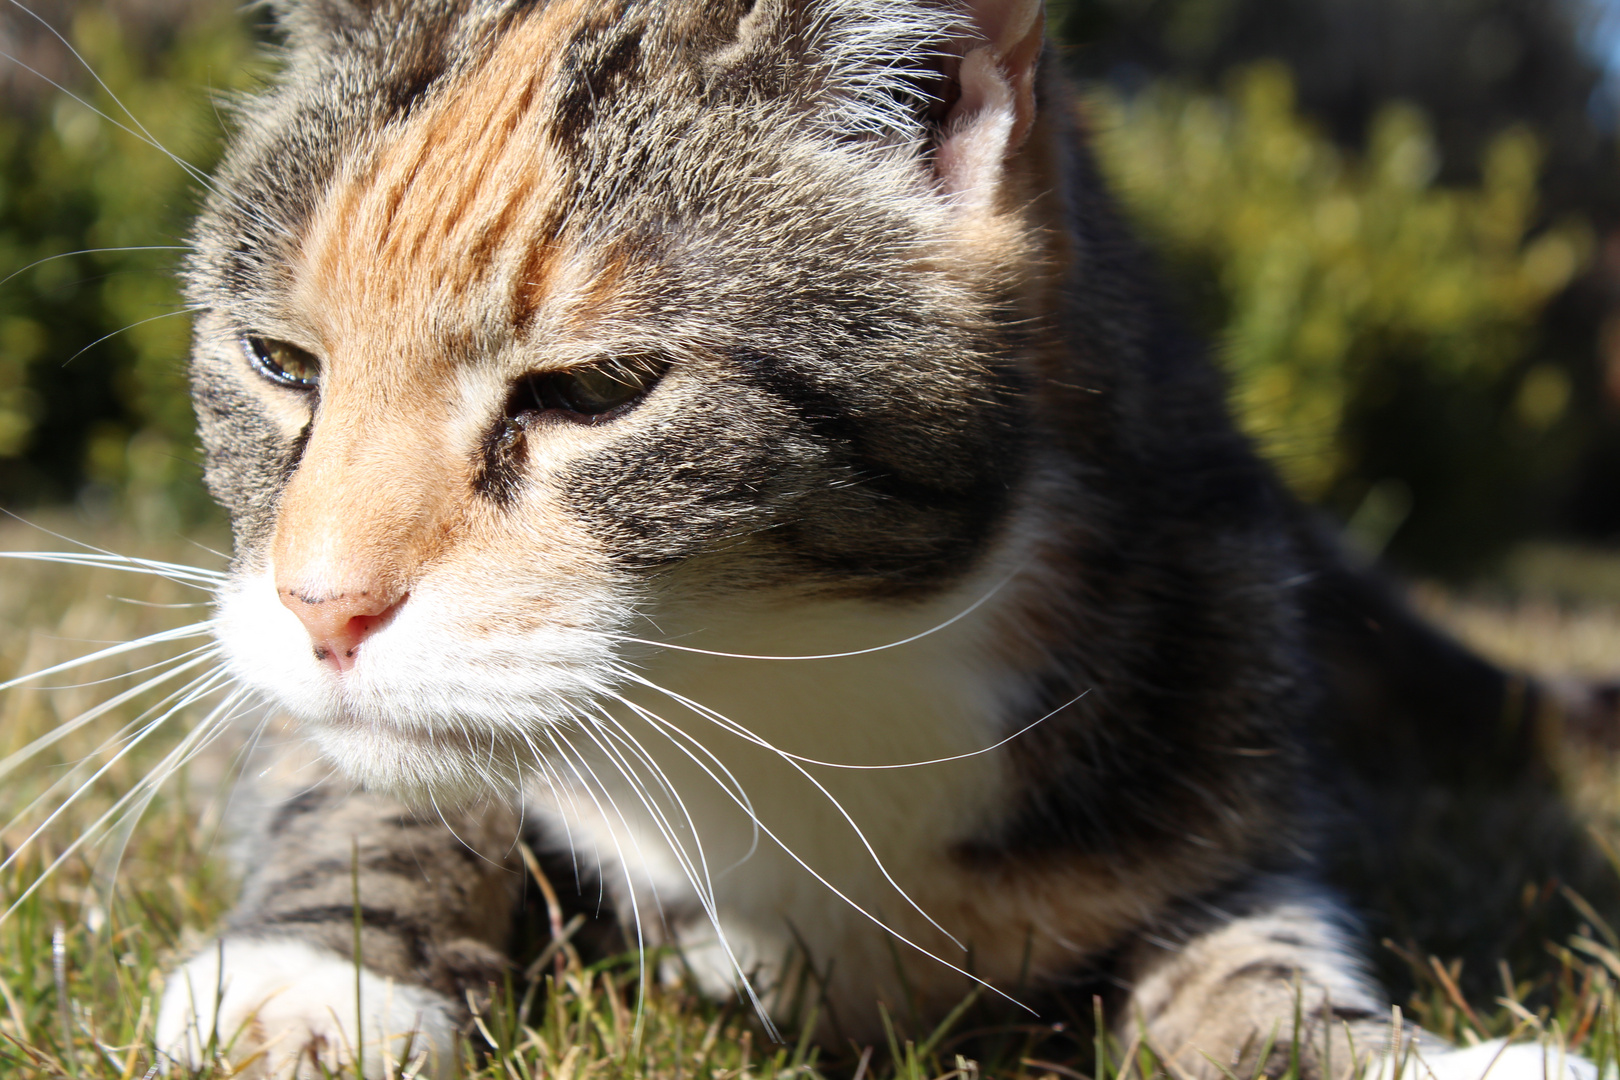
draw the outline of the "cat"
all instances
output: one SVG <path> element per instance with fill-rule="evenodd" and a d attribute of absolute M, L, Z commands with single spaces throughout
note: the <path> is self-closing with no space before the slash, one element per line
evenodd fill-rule
<path fill-rule="evenodd" d="M 1420 653 L 1468 666 L 1357 575 L 1234 430 L 1205 349 L 1178 323 L 1098 177 L 1031 0 L 273 0 L 286 63 L 273 85 L 246 101 L 194 234 L 185 287 L 196 314 L 192 374 L 209 489 L 232 516 L 235 561 L 218 598 L 217 636 L 232 676 L 294 718 L 340 774 L 263 811 L 240 901 L 221 937 L 170 975 L 157 1028 L 171 1061 L 197 1065 L 216 1038 L 275 1072 L 337 1065 L 363 1044 L 368 1077 L 407 1052 L 447 1076 L 468 991 L 502 978 L 524 876 L 515 841 L 525 836 L 562 883 L 576 859 L 587 910 L 599 889 L 632 944 L 673 944 L 707 993 L 750 995 L 771 1024 L 797 971 L 816 971 L 825 1038 L 879 1039 L 881 1003 L 938 1019 L 977 985 L 1012 1011 L 1107 987 L 1117 1027 L 1190 1077 L 1280 1072 L 1297 1023 L 1304 1076 L 1589 1077 L 1591 1066 L 1525 1046 L 1458 1048 L 1392 1020 L 1344 903 L 1320 878 L 1324 786 L 1352 690 L 1393 727 L 1364 625 L 1366 604 Z"/>

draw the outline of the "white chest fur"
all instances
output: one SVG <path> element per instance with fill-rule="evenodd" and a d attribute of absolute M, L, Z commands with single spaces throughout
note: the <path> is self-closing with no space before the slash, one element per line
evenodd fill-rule
<path fill-rule="evenodd" d="M 787 957 L 805 951 L 830 992 L 898 997 L 902 969 L 930 969 L 926 982 L 960 993 L 966 981 L 942 980 L 940 962 L 966 965 L 969 927 L 952 924 L 950 895 L 968 887 L 949 849 L 984 825 L 1006 798 L 1006 762 L 993 746 L 1008 733 L 998 720 L 1004 689 L 979 656 L 972 619 L 891 648 L 828 659 L 750 659 L 650 648 L 635 669 L 638 677 L 596 723 L 560 733 L 561 751 L 538 795 L 561 816 L 577 849 L 597 852 L 624 911 L 637 919 L 648 940 L 679 940 L 687 962 L 711 991 L 734 990 L 743 972 L 762 990 L 780 985 Z M 662 639 L 720 652 L 780 657 L 826 656 L 903 641 L 949 620 L 987 592 L 982 584 L 921 607 L 903 609 L 851 603 L 796 604 L 778 614 L 756 609 L 688 620 L 697 633 L 661 617 Z"/>

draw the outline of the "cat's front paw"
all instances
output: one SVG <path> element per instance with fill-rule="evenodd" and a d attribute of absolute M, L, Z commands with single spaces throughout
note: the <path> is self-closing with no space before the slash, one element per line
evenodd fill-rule
<path fill-rule="evenodd" d="M 1507 1044 L 1505 1040 L 1497 1039 L 1466 1048 L 1425 1049 L 1419 1053 L 1405 1053 L 1397 1067 L 1385 1056 L 1366 1071 L 1365 1080 L 1598 1080 L 1598 1070 L 1592 1063 L 1576 1054 L 1560 1051 L 1557 1047 L 1528 1043 Z"/>
<path fill-rule="evenodd" d="M 360 1025 L 356 1021 L 356 966 L 349 960 L 296 939 L 225 939 L 207 948 L 168 976 L 157 1028 L 158 1049 L 172 1063 L 194 1069 L 219 1056 L 242 1070 L 234 1075 L 256 1078 L 317 1078 L 362 1059 L 366 1079 L 394 1076 L 403 1065 L 416 1065 L 423 1077 L 449 1077 L 454 1071 L 456 1005 L 436 991 L 383 978 L 363 968 L 358 968 Z"/>

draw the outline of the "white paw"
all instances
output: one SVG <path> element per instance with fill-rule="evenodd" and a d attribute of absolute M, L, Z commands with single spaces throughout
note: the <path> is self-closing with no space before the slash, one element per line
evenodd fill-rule
<path fill-rule="evenodd" d="M 454 1074 L 454 1006 L 441 994 L 423 987 L 399 984 L 360 968 L 359 995 L 364 1028 L 356 1023 L 356 967 L 351 961 L 300 941 L 226 939 L 204 950 L 168 976 L 157 1026 L 158 1049 L 171 1061 L 192 1069 L 205 1065 L 211 1052 L 232 1062 L 246 1078 L 316 1078 L 353 1063 L 359 1048 L 367 1080 L 396 1075 L 402 1066 L 415 1066 L 422 1077 L 448 1077 Z"/>
<path fill-rule="evenodd" d="M 1366 1072 L 1366 1080 L 1597 1080 L 1598 1074 L 1595 1065 L 1578 1055 L 1535 1043 L 1509 1044 L 1498 1038 L 1475 1046 L 1403 1054 L 1404 1062 L 1394 1069 L 1387 1057 L 1375 1062 Z"/>

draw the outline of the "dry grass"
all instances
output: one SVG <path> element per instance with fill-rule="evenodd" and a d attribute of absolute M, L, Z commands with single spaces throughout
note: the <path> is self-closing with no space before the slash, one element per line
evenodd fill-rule
<path fill-rule="evenodd" d="M 142 668 L 180 650 L 173 645 L 135 653 L 7 691 L 0 701 L 0 795 L 0 905 L 16 908 L 0 925 L 0 1076 L 149 1079 L 158 1075 L 151 1033 L 164 972 L 217 927 L 234 889 L 220 853 L 220 819 L 230 780 L 232 753 L 216 746 L 195 759 L 153 798 L 125 847 L 116 829 L 102 843 L 67 849 L 182 739 L 204 702 L 119 759 L 113 735 L 163 695 L 149 690 L 16 768 L 17 752 L 151 675 Z M 1108 1077 L 1157 1067 L 1141 1049 L 1096 1044 L 1080 1024 L 974 1031 L 971 1013 L 935 1032 L 897 1032 L 888 1046 L 828 1055 L 802 1039 L 789 1046 L 770 1043 L 744 1009 L 702 1001 L 681 987 L 638 987 L 634 963 L 622 958 L 592 965 L 567 951 L 539 984 L 512 984 L 485 1003 L 467 1042 L 463 1073 L 468 1078 L 773 1077 L 863 1074 L 868 1077 Z M 1535 980 L 1505 972 L 1499 999 L 1467 1001 L 1456 987 L 1456 967 L 1414 955 L 1420 991 L 1403 1007 L 1425 1025 L 1464 1043 L 1499 1035 L 1545 1035 L 1608 1065 L 1620 1057 L 1620 939 L 1595 911 L 1574 940 L 1547 942 L 1553 963 Z M 115 642 L 127 641 L 205 617 L 197 589 L 149 574 L 0 560 L 0 677 L 45 668 Z M 1423 606 L 1481 649 L 1545 673 L 1613 674 L 1620 662 L 1620 620 L 1599 607 L 1458 600 L 1431 590 L 1420 595 Z M 1603 841 L 1620 843 L 1620 806 L 1613 762 L 1587 762 L 1578 785 Z M 127 553 L 217 567 L 221 560 L 201 548 L 174 543 L 146 549 L 125 537 L 102 533 L 92 538 Z M 62 542 L 16 524 L 0 527 L 0 551 L 66 547 Z M 82 793 L 38 836 L 33 831 L 77 788 Z M 116 890 L 110 889 L 113 856 L 123 850 Z M 38 889 L 42 870 L 60 857 L 62 862 Z M 233 1076 L 224 1063 L 199 1075 Z M 85 526 L 69 523 L 61 531 L 85 537 Z"/>

